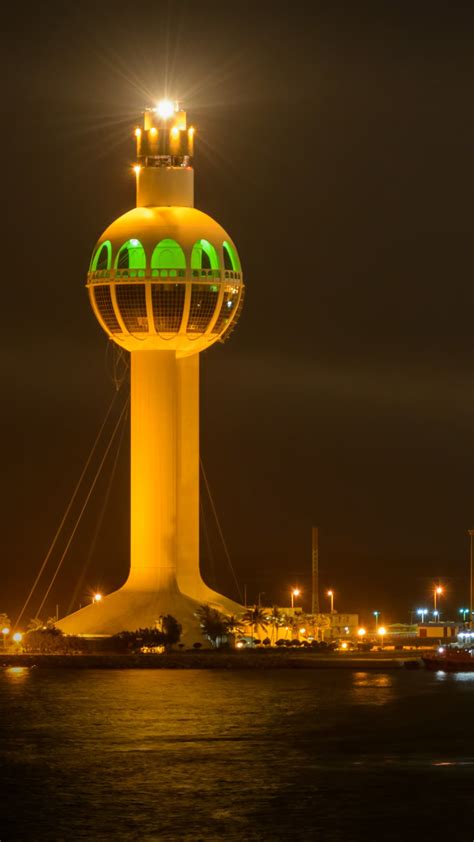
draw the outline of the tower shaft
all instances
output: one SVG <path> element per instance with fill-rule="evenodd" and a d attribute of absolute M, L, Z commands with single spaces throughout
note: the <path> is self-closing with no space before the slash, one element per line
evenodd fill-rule
<path fill-rule="evenodd" d="M 177 382 L 176 359 L 174 352 L 153 351 L 141 352 L 131 352 L 131 567 L 127 587 L 142 591 L 175 588 L 177 567 L 177 481 L 176 477 L 177 455 Z"/>

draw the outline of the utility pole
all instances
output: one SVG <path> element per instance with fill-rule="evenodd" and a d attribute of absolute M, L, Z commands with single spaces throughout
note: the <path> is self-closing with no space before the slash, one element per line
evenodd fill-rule
<path fill-rule="evenodd" d="M 320 610 L 319 603 L 319 536 L 318 527 L 313 527 L 312 530 L 312 604 L 311 602 L 312 610 L 312 614 L 318 614 Z"/>
<path fill-rule="evenodd" d="M 472 631 L 473 625 L 473 547 L 474 529 L 469 529 L 468 533 L 470 537 L 470 601 L 469 605 L 470 609 L 469 618 L 469 627 Z"/>

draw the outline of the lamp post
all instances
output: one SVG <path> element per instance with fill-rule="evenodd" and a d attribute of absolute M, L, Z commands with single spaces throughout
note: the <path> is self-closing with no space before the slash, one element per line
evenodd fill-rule
<path fill-rule="evenodd" d="M 438 623 L 439 617 L 439 612 L 438 610 L 434 610 L 433 612 L 433 616 Z"/>
<path fill-rule="evenodd" d="M 386 628 L 382 626 L 380 626 L 377 633 L 380 635 L 381 643 L 381 647 L 383 650 L 384 646 L 384 637 L 386 633 Z"/>
<path fill-rule="evenodd" d="M 296 588 L 293 588 L 291 591 L 291 607 L 293 610 L 294 606 L 294 599 L 300 595 L 300 589 Z"/>
<path fill-rule="evenodd" d="M 330 599 L 330 613 L 333 614 L 334 612 L 334 594 L 333 590 L 327 590 L 327 595 Z"/>
<path fill-rule="evenodd" d="M 469 612 L 469 626 L 472 630 L 473 620 L 473 554 L 473 547 L 474 529 L 468 530 L 470 538 L 470 589 Z"/>
<path fill-rule="evenodd" d="M 434 588 L 434 612 L 437 612 L 437 598 L 443 594 L 443 588 L 439 585 Z"/>
<path fill-rule="evenodd" d="M 375 618 L 375 628 L 376 632 L 377 632 L 380 613 L 379 611 L 374 611 L 373 614 Z"/>
<path fill-rule="evenodd" d="M 93 603 L 96 604 L 102 601 L 103 597 L 104 596 L 100 593 L 98 592 L 93 595 Z"/>
<path fill-rule="evenodd" d="M 459 611 L 460 615 L 461 613 L 463 617 L 463 623 L 466 623 L 466 615 L 469 615 L 469 608 L 460 608 Z"/>
<path fill-rule="evenodd" d="M 428 610 L 429 609 L 424 608 L 422 609 L 418 609 L 417 612 L 418 615 L 421 616 L 421 622 L 423 625 L 425 615 L 429 613 Z"/>
<path fill-rule="evenodd" d="M 2 631 L 3 639 L 3 648 L 5 651 L 6 647 L 6 641 L 7 637 L 10 633 L 10 628 L 6 627 L 5 627 L 0 631 Z"/>

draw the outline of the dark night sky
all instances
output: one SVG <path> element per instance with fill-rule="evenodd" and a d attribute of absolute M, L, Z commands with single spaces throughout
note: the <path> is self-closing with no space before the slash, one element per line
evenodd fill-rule
<path fill-rule="evenodd" d="M 239 247 L 247 285 L 246 308 L 231 341 L 202 355 L 202 454 L 235 568 L 251 599 L 265 590 L 264 602 L 286 603 L 289 586 L 299 583 L 309 592 L 311 525 L 320 526 L 321 587 L 334 586 L 339 610 L 382 610 L 385 619 L 407 619 L 410 608 L 428 602 L 431 583 L 441 577 L 454 610 L 468 600 L 468 530 L 472 523 L 471 280 L 472 6 L 467 2 L 351 2 L 177 2 L 53 3 L 4 13 L 2 175 L 7 221 L 3 278 L 3 508 L 0 609 L 16 614 L 53 536 L 114 390 L 105 363 L 107 341 L 90 312 L 84 285 L 91 248 L 106 225 L 134 204 L 132 129 L 142 110 L 166 92 L 182 101 L 198 131 L 196 166 L 197 205 L 227 227 Z M 105 518 L 82 589 L 99 585 L 108 591 L 125 579 L 128 556 L 128 454 L 125 442 Z M 106 476 L 65 562 L 45 612 L 51 614 L 57 601 L 65 611 L 89 548 L 106 486 Z M 218 586 L 231 587 L 223 556 L 209 519 Z M 209 553 L 204 547 L 206 570 L 212 575 Z M 35 615 L 36 596 L 26 615 Z"/>

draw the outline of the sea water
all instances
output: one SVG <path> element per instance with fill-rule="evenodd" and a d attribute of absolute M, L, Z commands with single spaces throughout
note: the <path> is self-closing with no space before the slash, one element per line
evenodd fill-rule
<path fill-rule="evenodd" d="M 125 671 L 0 668 L 0 842 L 48 840 L 176 840 L 180 842 L 206 840 L 305 840 L 382 842 L 386 840 L 474 840 L 474 674 L 448 674 L 423 671 L 277 670 L 202 671 L 136 670 Z"/>

